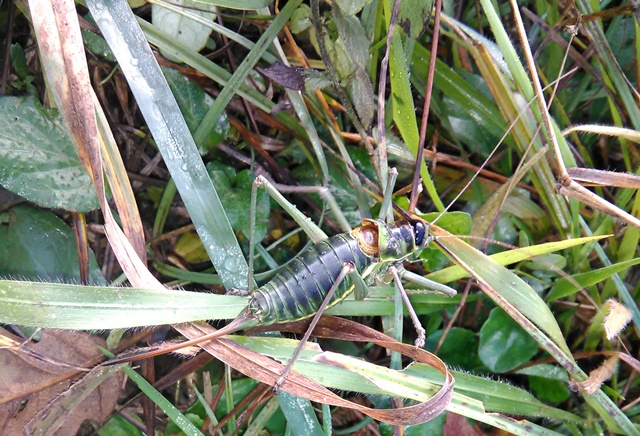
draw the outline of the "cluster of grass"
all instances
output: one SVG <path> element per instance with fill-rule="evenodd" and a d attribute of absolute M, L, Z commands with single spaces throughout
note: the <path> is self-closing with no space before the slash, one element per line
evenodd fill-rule
<path fill-rule="evenodd" d="M 459 290 L 452 299 L 406 284 L 413 308 L 426 331 L 426 348 L 445 362 L 456 381 L 452 396 L 438 399 L 434 420 L 397 407 L 427 403 L 443 382 L 429 358 L 396 348 L 420 362 L 380 349 L 376 334 L 358 330 L 360 343 L 345 341 L 346 332 L 319 334 L 323 351 L 306 347 L 295 370 L 309 379 L 292 378 L 290 388 L 273 397 L 269 386 L 279 369 L 263 375 L 260 354 L 285 363 L 298 342 L 280 337 L 237 338 L 209 352 L 175 366 L 176 358 L 162 358 L 156 389 L 129 367 L 121 368 L 154 403 L 139 413 L 134 402 L 120 403 L 117 395 L 90 418 L 112 416 L 99 432 L 133 434 L 155 429 L 154 404 L 162 410 L 165 432 L 219 432 L 319 434 L 362 432 L 392 434 L 392 423 L 405 423 L 406 433 L 427 434 L 444 431 L 445 425 L 494 427 L 518 434 L 637 432 L 637 329 L 620 330 L 629 322 L 638 325 L 638 214 L 640 111 L 638 107 L 638 16 L 630 6 L 596 11 L 591 3 L 581 1 L 568 11 L 544 2 L 513 3 L 468 2 L 434 15 L 430 3 L 403 1 L 395 14 L 393 4 L 383 1 L 288 2 L 274 5 L 258 0 L 219 3 L 190 2 L 186 8 L 154 0 L 152 5 L 128 5 L 123 2 L 92 0 L 77 6 L 83 40 L 59 27 L 60 51 L 52 50 L 55 30 L 42 6 L 21 2 L 0 10 L 10 38 L 5 57 L 12 62 L 0 85 L 0 183 L 12 196 L 0 212 L 0 285 L 0 320 L 28 337 L 33 328 L 112 329 L 107 348 L 117 353 L 131 343 L 124 328 L 232 318 L 247 306 L 244 298 L 223 295 L 225 290 L 265 282 L 312 241 L 359 226 L 363 218 L 377 218 L 389 168 L 398 168 L 394 203 L 407 210 L 410 189 L 419 182 L 425 191 L 417 200 L 417 213 L 436 224 L 429 229 L 435 240 L 407 269 Z M 394 285 L 378 282 L 363 301 L 349 297 L 330 311 L 409 343 L 417 336 Z M 117 371 L 96 369 L 73 386 L 63 398 L 48 392 L 44 382 L 7 397 L 7 407 L 18 407 L 27 394 L 51 399 L 46 411 L 26 421 L 30 429 L 65 425 L 69 400 L 95 394 Z M 252 199 L 252 181 L 262 174 L 288 196 L 283 208 L 261 189 Z M 341 398 L 318 401 L 324 385 L 345 398 L 378 410 L 392 409 L 388 415 L 339 406 Z M 420 182 L 414 180 L 415 157 L 426 138 Z M 131 245 L 123 243 L 108 207 L 114 208 Z M 434 69 L 430 68 L 435 20 L 439 32 Z M 87 51 L 84 73 L 67 66 Z M 187 373 L 195 381 L 186 396 L 178 383 Z M 157 376 L 146 366 L 142 372 L 152 383 Z M 96 98 L 81 84 L 91 78 Z M 574 183 L 597 185 L 587 193 Z M 176 328 L 187 337 L 197 327 Z M 108 187 L 106 196 L 100 175 L 104 171 Z M 426 106 L 429 122 L 420 129 Z M 346 323 L 328 320 L 327 329 Z"/>

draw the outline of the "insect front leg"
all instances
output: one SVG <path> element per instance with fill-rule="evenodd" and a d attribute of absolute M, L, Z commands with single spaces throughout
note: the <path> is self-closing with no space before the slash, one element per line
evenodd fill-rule
<path fill-rule="evenodd" d="M 389 266 L 389 272 L 393 277 L 395 285 L 402 297 L 415 329 L 417 333 L 417 337 L 414 343 L 416 347 L 421 348 L 424 346 L 426 339 L 426 332 L 419 319 L 411 303 L 404 287 L 397 269 L 395 265 Z"/>
<path fill-rule="evenodd" d="M 424 345 L 426 338 L 426 332 L 419 320 L 415 311 L 402 284 L 398 270 L 404 270 L 401 261 L 396 264 L 392 264 L 386 268 L 380 268 L 391 275 L 396 285 L 396 289 L 400 294 L 411 318 L 417 334 L 415 345 L 420 348 Z M 390 220 L 393 217 L 391 203 L 393 190 L 397 176 L 397 172 L 396 168 L 390 168 L 380 212 L 380 219 Z M 401 242 L 396 234 L 389 232 L 385 236 L 381 236 L 379 243 L 380 248 L 384 251 L 386 247 L 393 247 L 401 245 Z M 414 238 L 413 250 L 417 249 L 421 244 L 422 241 L 416 241 Z M 406 255 L 411 255 L 407 251 Z"/>

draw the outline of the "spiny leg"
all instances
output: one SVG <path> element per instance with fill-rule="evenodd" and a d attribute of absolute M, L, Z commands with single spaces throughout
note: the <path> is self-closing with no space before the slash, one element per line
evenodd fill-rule
<path fill-rule="evenodd" d="M 415 329 L 417 333 L 417 337 L 415 341 L 415 346 L 421 348 L 424 346 L 426 338 L 426 332 L 421 323 L 414 309 L 411 304 L 396 267 L 392 265 L 389 267 L 389 271 L 392 275 L 397 289 L 399 290 L 412 321 Z"/>
<path fill-rule="evenodd" d="M 273 387 L 274 392 L 277 392 L 289 373 L 302 350 L 303 346 L 307 342 L 319 320 L 332 298 L 338 288 L 346 276 L 346 275 L 355 270 L 355 265 L 351 262 L 346 262 L 343 266 L 339 274 L 336 279 L 313 318 L 303 337 L 300 341 L 287 365 L 285 367 L 281 375 L 277 380 Z"/>
<path fill-rule="evenodd" d="M 420 348 L 424 345 L 426 336 L 425 330 L 419 320 L 414 308 L 413 308 L 399 276 L 397 267 L 393 265 L 387 270 L 392 274 L 397 288 L 411 317 L 415 329 L 417 334 L 415 345 Z M 394 168 L 390 168 L 380 212 L 380 218 L 388 220 L 393 218 L 393 212 L 391 207 L 392 195 L 397 175 L 397 170 Z"/>
<path fill-rule="evenodd" d="M 316 243 L 328 237 L 320 228 L 301 212 L 283 196 L 278 188 L 262 176 L 258 176 L 254 182 L 258 187 L 262 187 L 298 224 L 305 232 L 314 243 Z M 332 195 L 327 188 L 319 187 L 288 187 L 287 190 L 299 191 L 310 190 L 314 190 L 320 193 L 323 198 L 327 201 L 338 222 L 345 227 L 345 232 L 351 229 Z"/>
<path fill-rule="evenodd" d="M 257 189 L 262 188 L 296 221 L 314 243 L 327 239 L 327 235 L 307 217 L 298 210 L 296 206 L 290 203 L 287 199 L 282 196 L 281 192 L 316 192 L 325 200 L 326 200 L 340 225 L 347 231 L 351 229 L 333 196 L 328 189 L 324 187 L 308 186 L 293 186 L 275 185 L 263 176 L 257 176 L 252 185 L 250 201 L 250 221 L 249 226 L 250 230 L 249 239 L 249 271 L 248 286 L 246 291 L 234 289 L 229 291 L 229 293 L 239 295 L 246 295 L 250 294 L 254 286 L 253 271 L 253 266 L 255 254 L 255 230 L 257 199 Z"/>
<path fill-rule="evenodd" d="M 422 276 L 406 270 L 401 266 L 397 266 L 397 272 L 401 279 L 414 283 L 432 291 L 439 294 L 449 297 L 453 297 L 458 294 L 456 290 L 448 286 L 434 281 Z"/>

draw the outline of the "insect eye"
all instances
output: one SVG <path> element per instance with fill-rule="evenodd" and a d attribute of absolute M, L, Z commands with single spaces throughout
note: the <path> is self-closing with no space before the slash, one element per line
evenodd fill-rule
<path fill-rule="evenodd" d="M 412 225 L 414 229 L 414 233 L 415 241 L 416 245 L 420 245 L 423 243 L 426 231 L 426 226 L 420 221 L 414 221 L 413 220 Z"/>

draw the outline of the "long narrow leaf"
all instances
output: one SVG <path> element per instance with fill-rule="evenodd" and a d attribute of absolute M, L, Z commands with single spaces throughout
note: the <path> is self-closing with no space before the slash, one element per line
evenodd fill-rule
<path fill-rule="evenodd" d="M 109 1 L 99 0 L 89 0 L 87 4 L 103 34 L 119 62 L 166 163 L 203 243 L 226 287 L 243 287 L 247 284 L 248 267 L 216 192 L 177 104 L 140 28 L 128 4 L 122 0 Z"/>
<path fill-rule="evenodd" d="M 106 329 L 140 327 L 212 319 L 224 320 L 234 318 L 246 307 L 247 301 L 244 297 L 221 295 L 173 290 L 84 286 L 56 283 L 11 281 L 0 280 L 0 319 L 4 323 L 45 328 L 72 329 Z"/>

